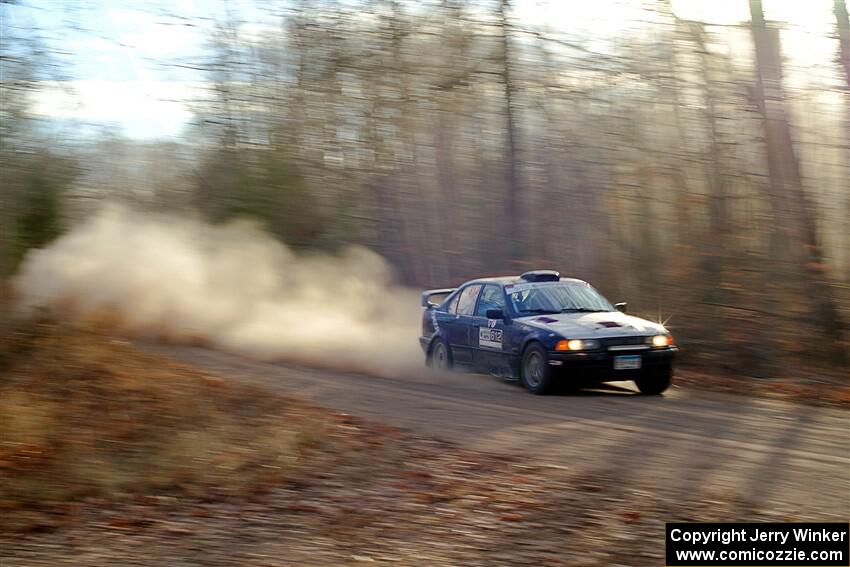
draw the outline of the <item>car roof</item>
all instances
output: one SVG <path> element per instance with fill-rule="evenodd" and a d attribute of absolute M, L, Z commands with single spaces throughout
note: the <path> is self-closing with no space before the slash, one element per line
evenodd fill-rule
<path fill-rule="evenodd" d="M 517 275 L 515 276 L 502 276 L 479 278 L 465 282 L 460 287 L 476 283 L 488 283 L 502 285 L 509 284 L 530 283 Z M 585 281 L 576 278 L 562 277 L 557 281 L 543 282 L 540 283 L 554 283 L 565 282 L 586 283 Z"/>

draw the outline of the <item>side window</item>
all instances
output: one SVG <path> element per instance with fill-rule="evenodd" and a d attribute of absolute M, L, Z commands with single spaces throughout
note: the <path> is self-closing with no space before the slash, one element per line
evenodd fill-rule
<path fill-rule="evenodd" d="M 482 286 L 478 284 L 474 285 L 471 285 L 467 287 L 461 292 L 457 308 L 457 314 L 464 315 L 471 315 L 473 312 L 477 298 Z"/>
<path fill-rule="evenodd" d="M 452 299 L 449 304 L 447 310 L 450 313 L 456 313 L 457 309 L 458 301 L 461 294 L 457 293 Z"/>
<path fill-rule="evenodd" d="M 504 295 L 500 286 L 494 285 L 486 285 L 481 295 L 476 312 L 476 316 L 486 317 L 487 310 L 492 309 L 500 309 L 504 310 L 505 304 Z"/>

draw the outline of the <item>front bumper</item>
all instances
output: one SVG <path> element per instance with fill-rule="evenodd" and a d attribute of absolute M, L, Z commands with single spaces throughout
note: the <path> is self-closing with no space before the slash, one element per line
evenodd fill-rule
<path fill-rule="evenodd" d="M 568 376 L 570 380 L 610 381 L 629 380 L 645 371 L 671 364 L 678 351 L 678 347 L 673 346 L 663 348 L 640 350 L 571 352 L 549 351 L 549 364 L 555 374 L 563 374 Z M 639 354 L 641 358 L 641 368 L 637 369 L 618 370 L 614 368 L 614 361 L 616 356 L 634 356 Z"/>

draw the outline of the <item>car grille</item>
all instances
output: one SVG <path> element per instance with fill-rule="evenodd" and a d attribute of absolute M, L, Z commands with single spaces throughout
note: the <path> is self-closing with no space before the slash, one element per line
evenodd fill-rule
<path fill-rule="evenodd" d="M 601 345 L 605 348 L 613 346 L 642 345 L 645 345 L 647 341 L 647 337 L 643 336 L 625 336 L 623 337 L 613 337 L 601 339 Z"/>

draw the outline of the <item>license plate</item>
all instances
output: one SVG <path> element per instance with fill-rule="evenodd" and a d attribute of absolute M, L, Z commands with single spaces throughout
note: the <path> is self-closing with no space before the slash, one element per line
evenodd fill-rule
<path fill-rule="evenodd" d="M 641 355 L 628 355 L 626 356 L 616 356 L 614 359 L 614 370 L 622 370 L 641 369 Z"/>

